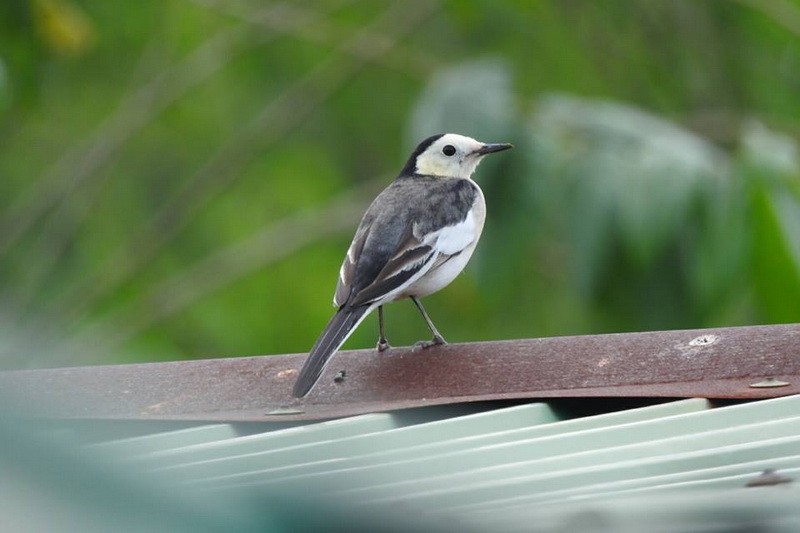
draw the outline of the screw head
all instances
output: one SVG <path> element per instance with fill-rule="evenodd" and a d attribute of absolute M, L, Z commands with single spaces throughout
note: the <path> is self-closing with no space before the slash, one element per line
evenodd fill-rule
<path fill-rule="evenodd" d="M 689 343 L 690 346 L 706 346 L 711 345 L 716 343 L 720 340 L 720 336 L 711 334 L 705 334 L 707 335 L 702 335 L 691 340 Z"/>
<path fill-rule="evenodd" d="M 769 377 L 763 380 L 749 385 L 750 388 L 771 388 L 782 387 L 791 385 L 791 383 L 784 381 L 782 381 L 772 377 Z"/>

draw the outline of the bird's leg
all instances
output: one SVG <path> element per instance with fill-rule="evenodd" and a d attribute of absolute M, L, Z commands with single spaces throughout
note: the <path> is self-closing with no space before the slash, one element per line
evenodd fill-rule
<path fill-rule="evenodd" d="M 429 341 L 418 341 L 415 345 L 415 349 L 423 349 L 437 345 L 448 344 L 438 331 L 426 312 L 420 301 L 416 297 L 412 296 L 410 297 L 422 315 L 433 336 L 433 339 Z"/>
<path fill-rule="evenodd" d="M 383 306 L 379 306 L 378 309 L 379 333 L 379 339 L 377 345 L 377 349 L 380 353 L 390 348 L 391 348 L 385 336 L 384 327 Z"/>

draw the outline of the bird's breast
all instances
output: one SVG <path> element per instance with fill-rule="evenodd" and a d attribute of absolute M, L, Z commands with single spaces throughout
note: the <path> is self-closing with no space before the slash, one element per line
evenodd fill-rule
<path fill-rule="evenodd" d="M 427 236 L 426 243 L 436 250 L 443 261 L 407 287 L 397 299 L 410 296 L 422 297 L 432 294 L 445 287 L 450 283 L 462 272 L 472 255 L 482 232 L 485 219 L 485 201 L 482 193 L 476 184 L 478 192 L 472 206 L 464 220 L 459 223 L 443 228 Z"/>
<path fill-rule="evenodd" d="M 424 235 L 417 235 L 421 242 L 433 248 L 442 254 L 451 255 L 458 253 L 474 242 L 480 237 L 485 220 L 485 201 L 481 189 L 473 182 L 476 193 L 473 202 L 461 220 L 430 232 Z"/>

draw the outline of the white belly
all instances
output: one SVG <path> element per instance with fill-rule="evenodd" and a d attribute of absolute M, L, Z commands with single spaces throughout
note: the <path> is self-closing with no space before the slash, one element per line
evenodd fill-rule
<path fill-rule="evenodd" d="M 448 285 L 462 272 L 472 255 L 474 251 L 477 240 L 476 240 L 459 254 L 437 268 L 423 276 L 403 291 L 403 297 L 415 296 L 421 298 L 437 292 Z"/>

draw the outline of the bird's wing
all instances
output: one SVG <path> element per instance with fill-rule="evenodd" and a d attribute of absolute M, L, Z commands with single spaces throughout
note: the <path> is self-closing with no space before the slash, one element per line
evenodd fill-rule
<path fill-rule="evenodd" d="M 358 306 L 374 302 L 400 288 L 433 262 L 437 254 L 433 247 L 423 244 L 414 236 L 413 223 L 408 223 L 396 248 L 371 281 L 363 287 L 356 288 L 349 303 L 352 306 Z"/>
<path fill-rule="evenodd" d="M 425 178 L 415 178 L 415 182 L 397 180 L 372 203 L 360 225 L 343 262 L 333 303 L 338 307 L 345 305 L 356 306 L 374 302 L 400 288 L 431 269 L 439 266 L 451 256 L 457 255 L 474 240 L 475 219 L 465 214 L 474 201 L 476 188 L 466 180 L 460 180 L 455 183 L 438 178 L 432 178 L 425 182 L 425 187 L 420 187 L 418 182 Z"/>
<path fill-rule="evenodd" d="M 333 301 L 334 306 L 339 307 L 343 306 L 350 295 L 356 272 L 356 265 L 363 249 L 369 233 L 370 225 L 366 224 L 362 224 L 359 228 L 346 254 L 340 269 L 339 277 Z"/>
<path fill-rule="evenodd" d="M 432 247 L 422 243 L 414 236 L 413 223 L 409 220 L 393 249 L 379 251 L 377 244 L 366 245 L 372 227 L 367 225 L 358 231 L 343 262 L 334 300 L 334 305 L 341 306 L 346 303 L 353 307 L 371 303 L 401 287 L 424 268 L 435 258 L 436 252 Z"/>

